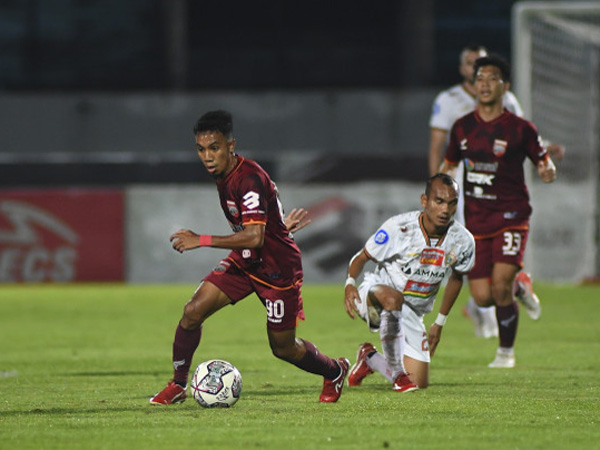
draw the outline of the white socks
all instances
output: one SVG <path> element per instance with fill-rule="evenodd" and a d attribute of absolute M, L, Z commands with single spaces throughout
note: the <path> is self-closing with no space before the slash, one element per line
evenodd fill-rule
<path fill-rule="evenodd" d="M 381 313 L 381 321 L 379 329 L 383 355 L 376 354 L 366 360 L 370 368 L 381 373 L 384 377 L 393 382 L 399 373 L 405 372 L 403 362 L 405 341 L 405 337 L 402 326 L 401 311 L 394 310 L 394 311 L 383 310 Z"/>

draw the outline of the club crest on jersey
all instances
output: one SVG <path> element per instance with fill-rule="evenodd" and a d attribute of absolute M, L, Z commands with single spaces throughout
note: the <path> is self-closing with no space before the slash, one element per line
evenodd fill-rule
<path fill-rule="evenodd" d="M 382 229 L 376 232 L 374 239 L 375 243 L 379 244 L 380 245 L 384 244 L 389 240 L 389 236 L 385 230 Z"/>
<path fill-rule="evenodd" d="M 455 265 L 458 259 L 458 257 L 453 251 L 449 251 L 451 252 L 447 254 L 445 259 L 445 263 L 447 266 L 451 266 Z"/>
<path fill-rule="evenodd" d="M 434 248 L 425 248 L 421 254 L 420 260 L 420 264 L 425 265 L 430 265 L 441 266 L 443 265 L 444 257 L 445 252 L 443 250 Z"/>
<path fill-rule="evenodd" d="M 495 139 L 493 145 L 493 152 L 495 156 L 500 157 L 504 155 L 506 151 L 507 145 L 507 141 L 502 140 L 498 139 Z"/>
<path fill-rule="evenodd" d="M 230 200 L 227 200 L 227 207 L 230 215 L 235 218 L 239 217 L 239 211 L 234 201 Z"/>

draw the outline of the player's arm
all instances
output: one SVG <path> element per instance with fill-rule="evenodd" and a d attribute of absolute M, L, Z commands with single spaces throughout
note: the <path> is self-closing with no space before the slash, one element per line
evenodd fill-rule
<path fill-rule="evenodd" d="M 207 247 L 231 249 L 261 248 L 264 242 L 265 226 L 263 223 L 251 223 L 244 225 L 244 230 L 227 236 L 199 235 L 190 230 L 183 229 L 179 230 L 171 235 L 170 240 L 174 249 L 182 254 L 184 251 L 202 247 Z"/>
<path fill-rule="evenodd" d="M 428 160 L 429 174 L 431 177 L 440 171 L 440 166 L 442 163 L 448 131 L 438 128 L 430 128 L 430 143 Z"/>
<path fill-rule="evenodd" d="M 442 329 L 446 319 L 452 308 L 461 290 L 463 283 L 463 274 L 453 270 L 450 276 L 444 292 L 442 303 L 439 310 L 439 314 L 435 321 L 430 328 L 428 338 L 430 353 L 431 356 L 433 356 L 441 337 Z"/>
<path fill-rule="evenodd" d="M 348 315 L 353 319 L 356 317 L 357 310 L 355 303 L 355 299 L 359 302 L 361 301 L 356 286 L 356 280 L 361 274 L 367 262 L 371 259 L 365 249 L 365 247 L 353 256 L 350 262 L 348 270 L 348 276 L 345 287 L 345 308 Z"/>

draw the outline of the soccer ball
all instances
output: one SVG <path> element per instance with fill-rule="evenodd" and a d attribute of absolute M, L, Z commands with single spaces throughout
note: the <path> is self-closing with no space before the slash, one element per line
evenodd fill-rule
<path fill-rule="evenodd" d="M 232 364 L 226 361 L 220 360 L 209 360 L 199 364 L 195 371 L 190 384 L 192 396 L 200 405 L 207 408 L 218 407 L 232 407 L 238 400 L 242 390 L 242 378 L 238 369 Z"/>

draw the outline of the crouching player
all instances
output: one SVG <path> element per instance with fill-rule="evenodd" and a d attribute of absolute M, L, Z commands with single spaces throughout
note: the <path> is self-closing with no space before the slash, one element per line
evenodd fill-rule
<path fill-rule="evenodd" d="M 351 369 L 348 378 L 348 386 L 359 386 L 365 377 L 377 371 L 390 381 L 397 392 L 408 392 L 427 387 L 429 383 L 429 364 L 439 342 L 443 325 L 462 287 L 464 274 L 471 270 L 475 261 L 475 244 L 473 236 L 464 226 L 453 220 L 458 201 L 458 186 L 455 180 L 446 174 L 436 174 L 427 181 L 425 193 L 420 196 L 423 210 L 399 214 L 387 220 L 350 262 L 345 289 L 345 310 L 353 320 L 357 315 L 365 321 L 373 332 L 379 331 L 382 353 L 378 352 L 372 344 L 364 343 L 358 348 L 357 360 Z M 427 334 L 422 316 L 432 311 L 438 289 L 448 273 L 448 280 L 437 318 Z M 375 270 L 365 273 L 364 281 L 356 288 L 356 281 L 368 261 L 375 262 Z"/>

